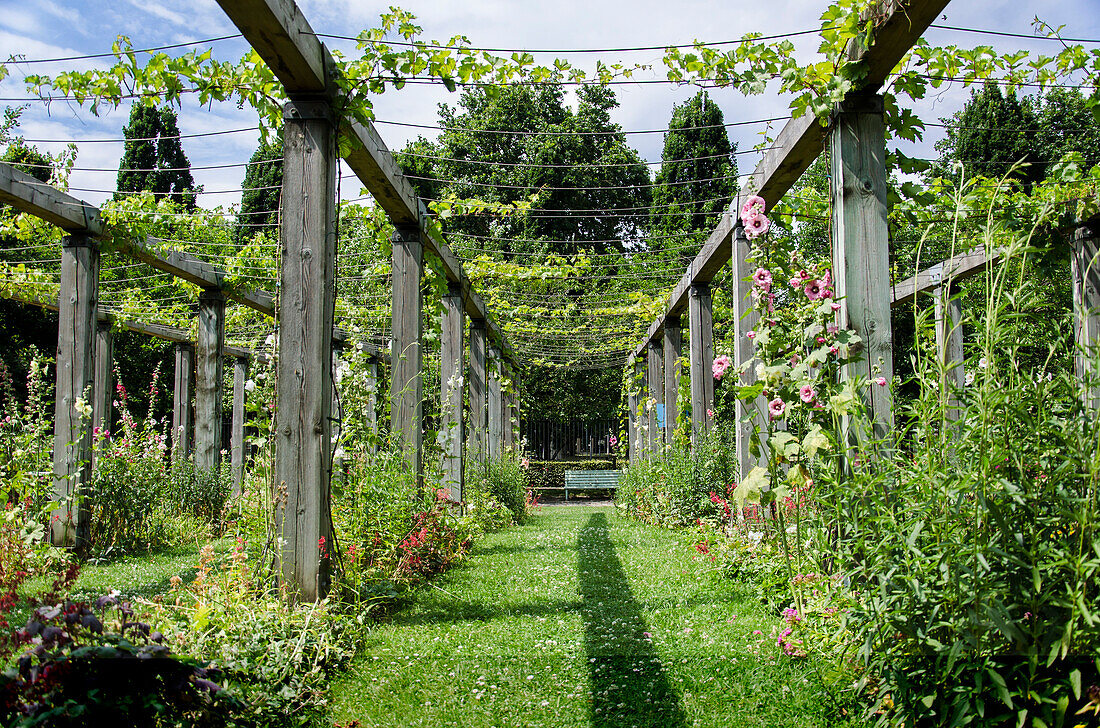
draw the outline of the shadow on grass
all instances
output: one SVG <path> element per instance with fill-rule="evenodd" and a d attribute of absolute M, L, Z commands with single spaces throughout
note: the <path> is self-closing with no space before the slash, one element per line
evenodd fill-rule
<path fill-rule="evenodd" d="M 687 724 L 678 693 L 671 685 L 664 667 L 647 634 L 647 627 L 608 532 L 606 514 L 596 513 L 590 516 L 578 535 L 578 570 L 581 598 L 581 610 L 585 626 L 585 642 L 592 693 L 591 724 L 598 728 L 638 727 L 679 728 Z"/>

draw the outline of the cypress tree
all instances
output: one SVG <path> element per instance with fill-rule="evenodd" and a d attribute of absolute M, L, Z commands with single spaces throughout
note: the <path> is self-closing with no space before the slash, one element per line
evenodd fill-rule
<path fill-rule="evenodd" d="M 283 182 L 283 150 L 281 138 L 270 144 L 262 142 L 250 159 L 242 185 L 243 190 L 238 218 L 237 243 L 241 244 L 254 234 L 278 223 L 282 180 Z"/>
<path fill-rule="evenodd" d="M 693 241 L 683 233 L 710 234 L 729 204 L 731 196 L 736 188 L 737 165 L 733 153 L 736 147 L 730 143 L 721 109 L 701 90 L 697 95 L 683 104 L 674 107 L 668 131 L 665 135 L 661 169 L 656 176 L 650 224 L 651 249 L 665 249 L 683 247 Z M 686 264 L 693 257 L 688 250 L 681 257 Z"/>
<path fill-rule="evenodd" d="M 190 170 L 190 165 L 181 145 L 176 113 L 168 108 L 161 109 L 136 103 L 132 108 L 129 122 L 123 131 L 126 140 L 116 185 L 116 199 L 129 192 L 152 191 L 157 201 L 167 196 L 191 209 L 195 207 L 195 185 Z"/>

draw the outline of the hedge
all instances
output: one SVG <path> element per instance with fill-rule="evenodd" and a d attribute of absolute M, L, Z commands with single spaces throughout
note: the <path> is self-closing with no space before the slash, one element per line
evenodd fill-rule
<path fill-rule="evenodd" d="M 549 461 L 530 461 L 528 469 L 528 485 L 532 488 L 549 488 L 564 489 L 564 474 L 566 470 L 618 470 L 616 463 L 610 460 L 596 459 L 581 459 L 579 460 Z"/>

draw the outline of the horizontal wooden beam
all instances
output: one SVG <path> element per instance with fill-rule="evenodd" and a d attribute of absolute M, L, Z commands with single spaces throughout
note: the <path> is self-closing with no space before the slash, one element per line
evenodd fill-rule
<path fill-rule="evenodd" d="M 239 290 L 225 284 L 227 274 L 216 266 L 181 251 L 170 250 L 160 253 L 154 249 L 164 244 L 162 240 L 150 237 L 145 245 L 134 243 L 127 246 L 125 250 L 130 256 L 155 268 L 203 288 L 216 289 L 222 291 L 227 298 L 270 317 L 274 317 L 274 297 L 265 291 Z"/>
<path fill-rule="evenodd" d="M 983 246 L 980 246 L 973 251 L 951 257 L 893 286 L 892 306 L 897 306 L 913 301 L 919 294 L 932 292 L 946 281 L 958 282 L 986 270 L 988 266 L 1000 261 L 1001 251 L 996 251 L 988 257 Z"/>
<path fill-rule="evenodd" d="M 752 195 L 762 196 L 769 210 L 787 193 L 824 149 L 825 129 L 813 115 L 805 115 L 788 122 L 778 134 L 770 150 L 754 169 L 721 222 L 674 289 L 665 306 L 665 311 L 649 328 L 646 339 L 640 343 L 629 360 L 644 353 L 649 341 L 661 331 L 664 315 L 677 315 L 685 309 L 691 284 L 710 282 L 716 272 L 730 260 L 732 253 L 729 234 L 722 230 L 739 211 L 741 201 Z M 874 38 L 870 48 L 849 47 L 849 58 L 862 63 L 867 71 L 861 84 L 847 95 L 848 99 L 875 92 L 950 0 L 882 0 L 872 11 L 876 21 Z"/>
<path fill-rule="evenodd" d="M 243 35 L 283 84 L 288 94 L 321 92 L 329 87 L 325 69 L 336 67 L 332 59 L 293 0 L 218 0 L 219 4 Z M 427 225 L 427 211 L 375 127 L 367 120 L 342 118 L 340 131 L 345 141 L 343 158 L 370 194 L 385 211 L 395 226 L 416 226 L 420 231 L 420 241 L 425 250 L 439 257 L 447 281 L 459 283 L 472 294 L 469 281 L 458 258 L 451 250 L 445 240 Z M 464 303 L 469 317 L 488 321 L 491 336 L 500 341 L 508 359 L 519 367 L 518 357 L 507 343 L 499 326 L 492 323 L 490 314 L 481 297 L 466 294 Z"/>
<path fill-rule="evenodd" d="M 0 161 L 0 203 L 7 204 L 21 211 L 38 217 L 69 232 L 82 232 L 98 238 L 104 236 L 106 229 L 98 208 L 58 190 L 15 168 L 10 164 Z"/>
<path fill-rule="evenodd" d="M 219 5 L 269 67 L 289 94 L 323 92 L 327 90 L 325 50 L 294 0 L 219 0 Z"/>

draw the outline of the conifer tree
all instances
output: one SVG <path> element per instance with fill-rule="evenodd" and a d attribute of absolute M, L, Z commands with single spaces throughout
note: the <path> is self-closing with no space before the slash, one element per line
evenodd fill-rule
<path fill-rule="evenodd" d="M 278 224 L 282 180 L 283 182 L 283 150 L 281 138 L 270 144 L 262 142 L 250 159 L 242 185 L 243 190 L 238 221 L 237 241 L 241 243 L 257 233 Z"/>
<path fill-rule="evenodd" d="M 661 168 L 656 177 L 650 221 L 650 248 L 655 249 L 672 249 L 684 247 L 699 242 L 684 233 L 710 234 L 728 205 L 736 187 L 737 165 L 733 153 L 736 147 L 730 143 L 721 109 L 701 90 L 697 95 L 683 104 L 674 107 L 668 131 L 665 135 Z M 690 249 L 680 257 L 687 262 L 692 257 Z"/>
<path fill-rule="evenodd" d="M 158 200 L 167 197 L 194 209 L 196 187 L 190 171 L 190 163 L 182 149 L 176 113 L 170 109 L 135 104 L 132 108 L 129 122 L 124 129 L 125 144 L 116 185 L 116 198 L 130 192 L 151 191 Z"/>

